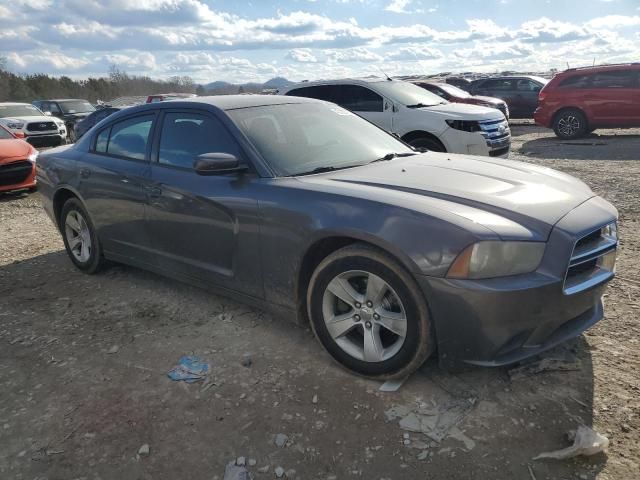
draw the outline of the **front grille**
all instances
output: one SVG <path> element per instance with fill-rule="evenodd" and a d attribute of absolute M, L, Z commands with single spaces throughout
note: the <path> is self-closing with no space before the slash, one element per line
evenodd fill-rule
<path fill-rule="evenodd" d="M 483 121 L 479 122 L 481 130 L 480 132 L 486 140 L 487 145 L 491 151 L 496 150 L 500 150 L 503 152 L 496 154 L 490 153 L 491 156 L 498 156 L 504 153 L 504 149 L 509 149 L 511 142 L 511 137 L 509 125 L 505 118 L 499 120 Z"/>
<path fill-rule="evenodd" d="M 50 121 L 48 122 L 35 122 L 27 124 L 27 130 L 34 132 L 41 132 L 46 131 L 57 130 L 56 124 Z"/>
<path fill-rule="evenodd" d="M 25 160 L 21 161 L 18 161 L 3 165 L 0 165 L 0 186 L 6 186 L 19 184 L 25 181 L 31 172 L 34 165 L 30 161 Z"/>
<path fill-rule="evenodd" d="M 614 267 L 617 244 L 617 239 L 604 234 L 604 227 L 601 227 L 578 239 L 575 244 L 566 274 L 564 284 L 564 293 L 570 295 L 586 290 L 611 279 L 614 275 Z"/>

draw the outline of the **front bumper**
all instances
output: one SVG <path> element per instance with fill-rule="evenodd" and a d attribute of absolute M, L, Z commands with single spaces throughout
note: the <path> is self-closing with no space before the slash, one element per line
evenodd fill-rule
<path fill-rule="evenodd" d="M 537 270 L 529 274 L 481 280 L 460 280 L 416 275 L 427 300 L 435 330 L 441 366 L 448 368 L 455 368 L 465 364 L 496 366 L 510 364 L 539 353 L 580 334 L 603 318 L 603 307 L 601 299 L 607 284 L 613 277 L 613 272 L 599 278 L 595 264 L 591 273 L 586 271 L 571 279 L 580 283 L 568 289 L 569 276 L 573 268 L 574 253 L 583 253 L 576 247 L 602 227 L 616 221 L 617 213 L 614 207 L 600 197 L 594 197 L 575 208 L 556 223 L 549 236 L 544 256 Z M 616 249 L 617 241 L 601 252 L 596 242 L 593 255 L 603 255 Z"/>
<path fill-rule="evenodd" d="M 553 115 L 550 111 L 539 106 L 534 112 L 533 118 L 536 124 L 546 128 L 551 128 L 552 126 Z"/>
<path fill-rule="evenodd" d="M 20 190 L 32 188 L 36 186 L 36 170 L 35 163 L 25 160 L 21 160 L 13 162 L 0 165 L 0 192 Z"/>
<path fill-rule="evenodd" d="M 577 336 L 603 318 L 603 309 L 601 298 L 607 284 L 601 284 L 594 288 L 576 295 L 568 296 L 562 293 L 563 281 L 537 273 L 529 276 L 476 281 L 421 277 L 419 282 L 428 296 L 432 317 L 435 325 L 440 364 L 446 368 L 456 368 L 463 364 L 471 364 L 485 366 L 497 366 L 510 364 L 544 351 Z"/>
<path fill-rule="evenodd" d="M 481 122 L 482 132 L 468 132 L 454 129 L 449 127 L 441 134 L 440 138 L 447 150 L 447 152 L 481 156 L 486 156 L 504 158 L 508 158 L 511 144 L 511 139 L 510 130 L 506 119 L 493 121 Z"/>
<path fill-rule="evenodd" d="M 62 129 L 58 133 L 36 134 L 26 134 L 25 140 L 35 147 L 45 147 L 58 146 L 63 144 L 65 140 L 66 136 L 66 130 Z"/>

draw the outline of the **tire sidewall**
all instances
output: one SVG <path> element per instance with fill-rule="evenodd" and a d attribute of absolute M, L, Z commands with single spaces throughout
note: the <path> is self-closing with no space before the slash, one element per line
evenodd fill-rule
<path fill-rule="evenodd" d="M 80 270 L 87 273 L 94 273 L 100 268 L 102 261 L 102 253 L 96 232 L 93 224 L 85 208 L 79 200 L 73 198 L 66 201 L 61 211 L 60 218 L 60 229 L 67 254 L 76 267 Z M 71 251 L 68 243 L 65 224 L 67 216 L 72 211 L 76 211 L 81 214 L 88 226 L 91 239 L 91 253 L 89 259 L 85 262 L 79 261 Z"/>
<path fill-rule="evenodd" d="M 431 138 L 427 137 L 420 137 L 408 142 L 412 147 L 417 148 L 422 148 L 426 149 L 430 151 L 437 152 L 446 153 L 446 149 L 435 140 Z"/>
<path fill-rule="evenodd" d="M 422 313 L 414 294 L 402 278 L 388 266 L 374 259 L 360 255 L 356 255 L 334 259 L 320 267 L 312 279 L 308 299 L 308 307 L 314 332 L 321 343 L 334 359 L 351 370 L 369 377 L 390 377 L 402 370 L 413 361 L 425 338 L 428 328 L 428 324 Z M 333 339 L 327 330 L 322 310 L 324 293 L 329 283 L 338 275 L 351 270 L 360 270 L 375 274 L 384 280 L 395 292 L 401 300 L 407 319 L 407 331 L 403 345 L 397 353 L 390 359 L 380 362 L 366 362 L 355 358 L 344 351 Z"/>

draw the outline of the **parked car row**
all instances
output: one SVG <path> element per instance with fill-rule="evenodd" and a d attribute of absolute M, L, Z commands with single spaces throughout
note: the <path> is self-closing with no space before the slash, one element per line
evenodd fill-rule
<path fill-rule="evenodd" d="M 95 273 L 109 260 L 144 268 L 225 294 L 310 326 L 332 358 L 357 374 L 378 378 L 405 378 L 435 353 L 444 367 L 506 365 L 540 353 L 576 336 L 603 318 L 602 294 L 614 274 L 618 241 L 615 208 L 574 177 L 539 166 L 494 158 L 418 151 L 392 134 L 432 124 L 446 145 L 464 150 L 468 144 L 492 153 L 483 135 L 485 122 L 507 122 L 499 110 L 449 103 L 412 84 L 388 80 L 320 82 L 295 86 L 279 95 L 232 95 L 147 104 L 124 109 L 101 121 L 73 145 L 43 152 L 38 160 L 37 177 L 46 211 L 62 236 L 70 261 L 82 272 Z M 309 97 L 330 98 L 348 108 Z"/>

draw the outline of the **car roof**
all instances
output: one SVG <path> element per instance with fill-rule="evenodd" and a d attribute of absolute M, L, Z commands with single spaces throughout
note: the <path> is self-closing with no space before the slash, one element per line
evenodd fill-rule
<path fill-rule="evenodd" d="M 404 80 L 395 79 L 391 80 L 379 77 L 369 77 L 359 78 L 351 78 L 335 79 L 325 80 L 305 81 L 294 84 L 279 90 L 282 91 L 287 91 L 293 88 L 298 88 L 307 86 L 326 85 L 337 85 L 346 83 L 357 84 L 365 84 L 387 82 L 385 81 L 403 82 Z"/>
<path fill-rule="evenodd" d="M 217 96 L 197 97 L 154 103 L 146 105 L 153 105 L 157 108 L 171 108 L 172 105 L 193 103 L 202 104 L 208 104 L 223 110 L 229 110 L 262 106 L 298 103 L 324 103 L 318 100 L 302 97 L 287 97 L 272 95 L 221 95 Z"/>
<path fill-rule="evenodd" d="M 563 71 L 558 73 L 557 75 L 561 75 L 582 74 L 591 72 L 606 71 L 613 71 L 617 70 L 626 69 L 640 70 L 640 63 L 625 63 L 621 64 L 613 64 L 592 66 L 572 68 Z"/>
<path fill-rule="evenodd" d="M 534 80 L 540 82 L 548 82 L 548 79 L 541 77 L 533 75 L 506 75 L 502 76 L 495 76 L 478 79 L 472 83 L 493 80 L 506 80 L 525 79 L 529 79 Z"/>
<path fill-rule="evenodd" d="M 5 106 L 26 105 L 31 106 L 33 106 L 29 103 L 19 102 L 0 102 L 0 105 Z"/>
<path fill-rule="evenodd" d="M 71 101 L 83 101 L 88 102 L 88 100 L 82 99 L 64 98 L 62 99 L 52 99 L 38 100 L 41 101 L 47 101 L 52 102 L 52 101 L 56 102 Z"/>

